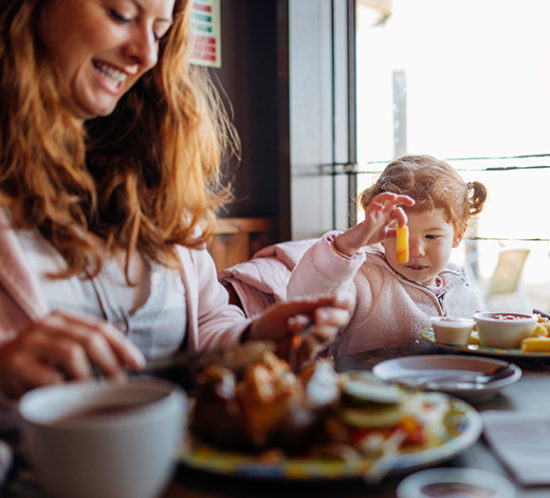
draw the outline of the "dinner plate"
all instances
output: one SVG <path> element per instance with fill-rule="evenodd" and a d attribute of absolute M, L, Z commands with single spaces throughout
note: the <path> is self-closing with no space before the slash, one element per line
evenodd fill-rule
<path fill-rule="evenodd" d="M 449 345 L 440 343 L 435 340 L 433 331 L 431 327 L 427 327 L 420 332 L 421 338 L 426 341 L 444 349 L 457 352 L 463 352 L 486 355 L 486 356 L 509 357 L 515 357 L 528 358 L 532 357 L 537 358 L 550 358 L 550 352 L 531 352 L 525 353 L 520 349 L 505 349 L 485 347 L 478 345 L 469 344 L 465 346 L 461 346 Z"/>
<path fill-rule="evenodd" d="M 216 474 L 241 477 L 266 479 L 317 480 L 351 479 L 363 477 L 376 461 L 368 458 L 346 461 L 311 458 L 294 458 L 268 454 L 262 457 L 241 453 L 221 451 L 196 439 L 191 436 L 179 456 L 179 462 L 187 467 Z M 479 413 L 463 400 L 450 396 L 453 424 L 447 427 L 442 444 L 410 453 L 402 453 L 394 457 L 389 474 L 397 474 L 441 462 L 459 453 L 475 443 L 481 434 L 482 422 Z"/>
<path fill-rule="evenodd" d="M 522 371 L 518 366 L 503 360 L 484 357 L 476 357 L 465 355 L 418 355 L 388 360 L 378 364 L 372 369 L 375 375 L 385 380 L 402 384 L 411 387 L 426 390 L 441 391 L 461 397 L 480 397 L 491 393 L 505 386 L 518 381 L 521 377 Z M 503 371 L 504 376 L 493 380 L 477 382 L 475 377 L 503 367 L 507 368 Z"/>

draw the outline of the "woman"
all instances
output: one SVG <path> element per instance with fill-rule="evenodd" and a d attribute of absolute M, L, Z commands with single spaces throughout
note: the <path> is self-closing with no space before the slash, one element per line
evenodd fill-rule
<path fill-rule="evenodd" d="M 73 379 L 86 379 L 94 370 L 114 379 L 123 375 L 124 368 L 139 369 L 148 358 L 166 355 L 180 349 L 201 350 L 228 346 L 248 338 L 277 340 L 282 350 L 296 332 L 313 320 L 316 327 L 300 347 L 302 359 L 314 354 L 348 321 L 349 300 L 335 297 L 286 303 L 271 308 L 252 322 L 246 321 L 238 308 L 227 304 L 227 293 L 217 281 L 214 265 L 203 244 L 211 232 L 215 210 L 228 196 L 218 182 L 219 167 L 233 133 L 205 79 L 199 79 L 189 62 L 189 1 L 169 0 L 4 0 L 0 7 L 1 43 L 0 176 L 0 391 L 14 399 L 32 387 Z"/>

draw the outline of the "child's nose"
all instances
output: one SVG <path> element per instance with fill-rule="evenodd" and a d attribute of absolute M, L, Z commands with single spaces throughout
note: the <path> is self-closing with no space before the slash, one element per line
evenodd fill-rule
<path fill-rule="evenodd" d="M 421 257 L 425 255 L 424 245 L 423 241 L 415 238 L 410 238 L 409 241 L 409 252 L 412 257 Z"/>

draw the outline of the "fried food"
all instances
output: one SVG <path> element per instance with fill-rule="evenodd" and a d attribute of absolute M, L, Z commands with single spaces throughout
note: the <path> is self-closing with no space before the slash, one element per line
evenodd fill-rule
<path fill-rule="evenodd" d="M 287 363 L 282 361 L 272 354 L 265 354 L 261 363 L 253 365 L 246 370 L 243 381 L 237 386 L 236 397 L 240 410 L 243 425 L 246 429 L 254 446 L 261 447 L 265 445 L 274 429 L 280 426 L 294 405 L 300 402 L 300 398 L 304 396 L 304 390 L 302 385 L 291 371 Z"/>
<path fill-rule="evenodd" d="M 539 323 L 535 328 L 532 334 L 533 337 L 548 337 L 549 333 L 548 328 L 543 323 Z"/>
<path fill-rule="evenodd" d="M 240 375 L 228 369 L 216 366 L 208 366 L 199 380 L 199 387 L 192 419 L 193 430 L 203 438 L 221 447 L 251 451 L 258 451 L 276 447 L 292 452 L 300 450 L 307 446 L 321 423 L 322 413 L 339 399 L 338 376 L 328 360 L 320 360 L 308 366 L 298 375 L 294 374 L 289 364 L 270 351 L 266 351 L 259 360 L 249 365 Z"/>
<path fill-rule="evenodd" d="M 448 397 L 440 393 L 425 393 L 413 391 L 379 379 L 369 372 L 364 371 L 337 373 L 329 360 L 318 360 L 308 365 L 299 374 L 295 374 L 287 362 L 266 351 L 261 358 L 237 373 L 223 366 L 210 365 L 201 376 L 193 411 L 190 418 L 192 435 L 218 448 L 255 454 L 260 459 L 276 460 L 288 455 L 335 459 L 382 458 L 390 445 L 395 444 L 398 451 L 412 451 L 440 444 L 446 433 L 446 418 L 452 409 Z"/>
<path fill-rule="evenodd" d="M 542 352 L 550 352 L 550 337 L 540 336 L 524 338 L 521 342 L 521 349 L 523 353 Z"/>

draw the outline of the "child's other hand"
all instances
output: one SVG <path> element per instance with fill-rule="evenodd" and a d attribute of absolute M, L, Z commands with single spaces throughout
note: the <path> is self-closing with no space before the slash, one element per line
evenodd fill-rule
<path fill-rule="evenodd" d="M 361 247 L 374 244 L 382 241 L 389 237 L 395 237 L 395 220 L 400 227 L 407 223 L 407 215 L 401 206 L 412 206 L 416 203 L 412 198 L 406 195 L 401 195 L 389 192 L 383 192 L 374 197 L 365 209 L 365 220 L 345 232 L 336 238 L 334 243 L 336 248 L 341 252 L 350 256 L 357 252 Z"/>

